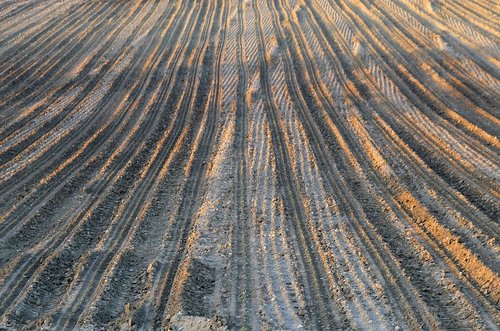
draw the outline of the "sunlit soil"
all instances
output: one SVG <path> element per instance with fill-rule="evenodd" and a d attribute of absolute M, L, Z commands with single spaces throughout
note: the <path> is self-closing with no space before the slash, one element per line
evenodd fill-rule
<path fill-rule="evenodd" d="M 500 134 L 499 3 L 487 0 L 454 1 L 446 0 L 2 0 L 0 8 L 0 329 L 109 330 L 305 329 L 310 330 L 497 330 L 500 323 L 500 189 Z"/>

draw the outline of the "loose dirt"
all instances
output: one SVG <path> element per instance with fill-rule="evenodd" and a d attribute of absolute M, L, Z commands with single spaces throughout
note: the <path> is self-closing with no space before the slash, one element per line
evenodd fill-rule
<path fill-rule="evenodd" d="M 500 157 L 500 78 L 499 7 L 494 1 L 372 0 L 67 0 L 3 0 L 0 9 L 0 329 L 100 330 L 105 329 L 158 330 L 300 329 L 313 330 L 499 330 L 500 321 Z"/>

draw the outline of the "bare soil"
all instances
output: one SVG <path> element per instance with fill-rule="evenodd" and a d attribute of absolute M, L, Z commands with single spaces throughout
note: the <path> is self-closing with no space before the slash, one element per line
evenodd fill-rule
<path fill-rule="evenodd" d="M 500 325 L 500 142 L 500 59 L 499 5 L 493 0 L 404 0 L 2 0 L 0 8 L 0 329 L 99 330 L 225 330 L 234 329 L 295 330 L 498 330 Z"/>

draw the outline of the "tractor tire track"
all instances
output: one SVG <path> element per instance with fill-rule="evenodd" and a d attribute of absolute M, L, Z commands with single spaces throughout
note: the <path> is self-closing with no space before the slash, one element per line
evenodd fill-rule
<path fill-rule="evenodd" d="M 224 329 L 497 330 L 500 323 L 499 224 L 500 206 L 498 140 L 499 125 L 498 6 L 494 1 L 408 0 L 146 0 L 116 1 L 4 0 L 0 6 L 0 329 L 92 330 L 97 329 Z"/>

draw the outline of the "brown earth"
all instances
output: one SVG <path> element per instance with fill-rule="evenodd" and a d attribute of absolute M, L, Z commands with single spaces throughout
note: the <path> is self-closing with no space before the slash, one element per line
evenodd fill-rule
<path fill-rule="evenodd" d="M 213 329 L 499 330 L 500 322 L 500 157 L 500 68 L 500 5 L 494 0 L 115 0 L 2 0 L 0 12 L 0 329 L 139 329 Z"/>

